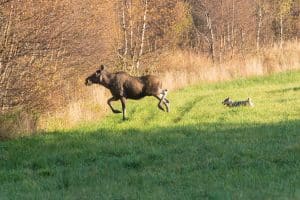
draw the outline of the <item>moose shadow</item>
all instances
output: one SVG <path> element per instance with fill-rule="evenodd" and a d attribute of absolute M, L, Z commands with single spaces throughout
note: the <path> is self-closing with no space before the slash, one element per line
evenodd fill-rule
<path fill-rule="evenodd" d="M 269 93 L 283 93 L 293 91 L 300 91 L 300 87 L 289 87 L 291 88 L 286 88 L 277 90 L 273 90 L 267 92 Z"/>

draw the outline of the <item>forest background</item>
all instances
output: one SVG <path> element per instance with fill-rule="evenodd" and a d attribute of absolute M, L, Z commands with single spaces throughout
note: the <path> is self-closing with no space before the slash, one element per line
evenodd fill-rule
<path fill-rule="evenodd" d="M 287 70 L 300 69 L 300 0 L 130 0 L 88 0 L 84 1 L 74 0 L 47 1 L 39 0 L 0 0 L 0 138 L 10 137 L 15 134 L 22 134 L 51 129 L 70 127 L 82 122 L 98 119 L 107 112 L 106 100 L 109 95 L 105 89 L 97 87 L 87 89 L 83 84 L 85 78 L 102 64 L 107 65 L 110 71 L 124 70 L 133 75 L 152 74 L 159 74 L 167 88 L 174 89 L 198 82 L 222 81 L 242 77 L 268 74 Z"/>

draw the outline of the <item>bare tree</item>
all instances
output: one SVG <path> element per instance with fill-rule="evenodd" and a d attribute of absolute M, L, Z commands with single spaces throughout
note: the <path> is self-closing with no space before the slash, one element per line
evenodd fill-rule
<path fill-rule="evenodd" d="M 69 95 L 62 95 L 66 88 L 64 87 L 71 82 L 75 83 L 78 75 L 87 69 L 77 67 L 85 63 L 85 60 L 94 61 L 98 62 L 99 54 L 106 53 L 100 49 L 104 46 L 101 42 L 102 33 L 103 29 L 95 29 L 95 26 L 99 27 L 99 20 L 88 18 L 99 12 L 99 7 L 84 7 L 90 12 L 82 12 L 82 8 L 83 4 L 78 3 L 74 4 L 70 4 L 66 1 L 55 2 L 35 1 L 30 1 L 18 2 L 11 0 L 1 4 L 0 45 L 0 108 L 2 113 L 18 107 L 22 107 L 22 109 L 33 109 L 40 110 L 54 106 L 56 107 L 69 98 Z M 74 12 L 74 10 L 80 10 L 80 12 Z"/>
<path fill-rule="evenodd" d="M 258 52 L 260 49 L 261 32 L 262 27 L 263 15 L 263 3 L 262 1 L 264 0 L 259 0 L 257 1 L 256 2 L 257 7 L 256 10 L 256 19 L 257 23 L 256 40 L 256 48 Z"/>
<path fill-rule="evenodd" d="M 140 44 L 140 50 L 137 56 L 136 61 L 136 69 L 139 69 L 141 56 L 143 55 L 144 48 L 145 36 L 147 24 L 147 20 L 148 6 L 148 0 L 145 0 L 144 5 L 144 9 L 142 25 L 141 41 Z"/>
<path fill-rule="evenodd" d="M 209 31 L 210 35 L 210 39 L 207 41 L 209 41 L 210 51 L 211 56 L 213 61 L 215 61 L 215 44 L 214 31 L 212 26 L 212 22 L 209 14 L 208 12 L 206 13 L 205 13 L 207 25 L 207 27 Z"/>

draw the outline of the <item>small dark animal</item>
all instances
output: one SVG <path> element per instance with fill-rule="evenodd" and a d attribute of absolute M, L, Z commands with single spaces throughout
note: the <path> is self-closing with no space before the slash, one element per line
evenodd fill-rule
<path fill-rule="evenodd" d="M 156 97 L 159 101 L 158 105 L 159 109 L 164 110 L 162 104 L 166 105 L 166 111 L 169 112 L 169 101 L 166 97 L 168 92 L 166 89 L 162 89 L 162 83 L 160 79 L 156 76 L 152 75 L 148 75 L 139 77 L 135 77 L 130 75 L 125 72 L 121 72 L 111 73 L 106 70 L 104 65 L 101 65 L 99 69 L 93 74 L 86 78 L 85 83 L 88 86 L 94 84 L 99 84 L 105 87 L 110 90 L 112 96 L 107 102 L 113 113 L 123 113 L 123 120 L 127 119 L 126 118 L 126 99 L 133 99 L 137 100 L 142 98 L 146 96 L 152 96 Z M 111 104 L 112 101 L 116 101 L 120 99 L 122 106 L 122 112 L 113 108 Z"/>
<path fill-rule="evenodd" d="M 254 105 L 254 104 L 251 99 L 252 98 L 247 98 L 247 100 L 241 101 L 234 101 L 228 97 L 228 98 L 225 99 L 222 103 L 222 104 L 227 106 L 230 107 L 248 106 L 249 106 L 253 107 Z"/>

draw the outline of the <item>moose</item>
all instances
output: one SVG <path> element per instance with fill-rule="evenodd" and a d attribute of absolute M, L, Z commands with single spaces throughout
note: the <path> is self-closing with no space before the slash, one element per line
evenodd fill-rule
<path fill-rule="evenodd" d="M 156 76 L 152 75 L 147 75 L 138 77 L 132 76 L 125 72 L 121 71 L 114 73 L 107 71 L 105 66 L 101 65 L 99 69 L 94 73 L 87 77 L 85 81 L 85 85 L 99 84 L 110 90 L 112 97 L 108 99 L 107 103 L 114 114 L 115 113 L 123 113 L 123 120 L 126 120 L 126 99 L 131 99 L 138 100 L 144 97 L 149 96 L 153 96 L 159 100 L 158 104 L 158 108 L 165 112 L 163 105 L 164 104 L 168 113 L 170 110 L 169 105 L 170 101 L 166 98 L 168 91 L 167 89 L 162 89 L 162 83 L 160 79 Z M 118 110 L 114 109 L 111 102 L 120 100 L 122 105 L 122 112 Z"/>

